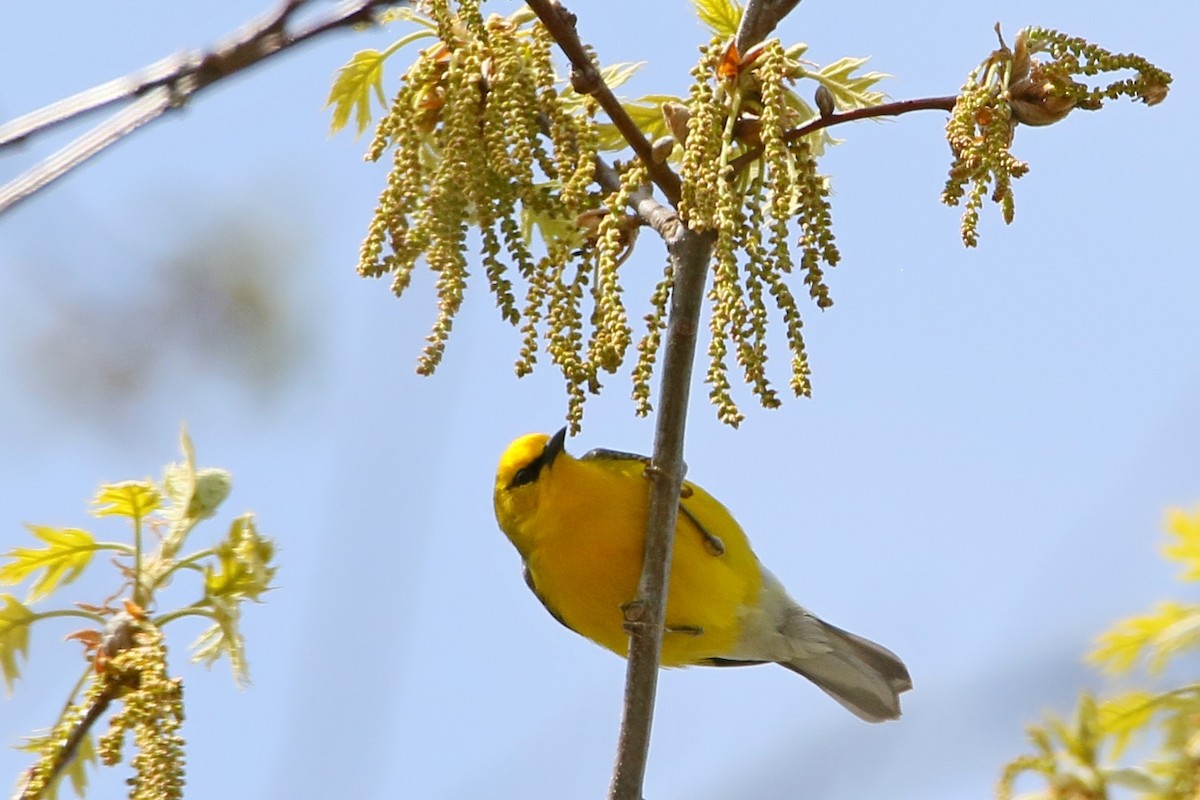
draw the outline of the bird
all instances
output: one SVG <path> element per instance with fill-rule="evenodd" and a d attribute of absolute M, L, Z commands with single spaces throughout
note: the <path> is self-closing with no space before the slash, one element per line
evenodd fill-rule
<path fill-rule="evenodd" d="M 823 621 L 792 599 L 778 578 L 759 562 L 744 531 L 727 508 L 696 484 L 682 482 L 669 581 L 660 664 L 664 667 L 751 665 L 775 662 L 807 678 L 858 717 L 871 723 L 897 719 L 901 713 L 899 695 L 913 687 L 908 669 L 897 655 L 885 647 Z M 497 523 L 522 558 L 525 582 L 549 613 L 566 627 L 624 658 L 629 651 L 623 606 L 635 598 L 641 570 L 651 483 L 646 477 L 651 460 L 641 455 L 597 448 L 576 459 L 565 451 L 566 427 L 555 434 L 533 433 L 516 438 L 503 452 L 497 468 L 493 497 Z"/>

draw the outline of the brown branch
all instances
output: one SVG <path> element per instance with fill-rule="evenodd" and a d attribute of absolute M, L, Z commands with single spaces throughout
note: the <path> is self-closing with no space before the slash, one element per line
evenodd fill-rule
<path fill-rule="evenodd" d="M 577 92 L 594 97 L 626 141 L 646 166 L 651 178 L 672 205 L 678 205 L 681 189 L 681 179 L 664 163 L 653 159 L 651 144 L 607 85 L 586 50 L 575 28 L 576 16 L 555 0 L 528 0 L 528 4 L 557 43 L 572 65 L 571 82 Z"/>
<path fill-rule="evenodd" d="M 640 800 L 648 757 L 662 640 L 673 541 L 684 469 L 683 452 L 687 408 L 708 263 L 714 238 L 712 233 L 699 234 L 687 228 L 673 211 L 654 200 L 648 191 L 638 191 L 629 199 L 640 215 L 666 242 L 673 269 L 671 304 L 660 385 L 660 395 L 653 454 L 648 472 L 651 484 L 642 569 L 636 596 L 623 608 L 630 639 L 621 729 L 609 799 L 614 800 Z M 572 84 L 577 91 L 594 97 L 647 168 L 652 179 L 673 206 L 679 204 L 681 180 L 668 166 L 653 157 L 650 144 L 605 83 L 580 40 L 575 28 L 575 17 L 555 0 L 526 0 L 572 64 Z M 616 174 L 606 162 L 598 158 L 596 179 L 603 185 L 616 183 Z"/>
<path fill-rule="evenodd" d="M 744 12 L 736 35 L 735 44 L 738 53 L 744 54 L 752 47 L 766 38 L 786 15 L 797 6 L 800 0 L 750 0 Z"/>
<path fill-rule="evenodd" d="M 935 110 L 952 111 L 958 96 L 953 95 L 940 97 L 924 98 L 886 103 L 820 117 L 786 132 L 783 137 L 786 142 L 791 142 L 818 130 L 842 123 L 871 118 L 894 116 L 921 110 Z M 760 146 L 751 149 L 731 161 L 730 166 L 735 175 L 762 155 L 764 149 Z"/>
<path fill-rule="evenodd" d="M 80 745 L 95 724 L 105 712 L 119 693 L 120 686 L 113 684 L 94 699 L 85 712 L 71 730 L 66 740 L 54 755 L 46 775 L 35 785 L 32 780 L 34 767 L 27 772 L 16 796 L 17 800 L 41 800 L 75 758 Z"/>
<path fill-rule="evenodd" d="M 0 188 L 0 215 L 142 126 L 173 109 L 182 107 L 198 92 L 298 44 L 337 29 L 376 22 L 378 11 L 409 0 L 358 0 L 342 3 L 335 11 L 294 31 L 287 30 L 295 15 L 310 0 L 285 0 L 276 9 L 258 18 L 205 53 L 185 52 L 169 57 L 145 69 L 59 101 L 0 126 L 0 149 L 28 140 L 32 136 L 116 102 L 133 100 L 132 105 L 82 136 Z"/>
<path fill-rule="evenodd" d="M 675 217 L 658 229 L 666 241 L 674 273 L 671 304 L 662 373 L 653 456 L 648 474 L 652 482 L 643 565 L 636 598 L 624 607 L 630 642 L 621 731 L 609 800 L 640 800 L 647 762 L 662 641 L 673 539 L 684 470 L 683 451 L 689 393 L 707 271 L 714 235 L 710 232 L 699 234 L 687 228 Z"/>

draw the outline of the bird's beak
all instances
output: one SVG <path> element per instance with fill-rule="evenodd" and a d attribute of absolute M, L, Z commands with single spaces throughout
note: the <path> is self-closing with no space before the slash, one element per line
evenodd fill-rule
<path fill-rule="evenodd" d="M 563 427 L 547 442 L 544 448 L 541 460 L 544 467 L 549 467 L 554 461 L 560 453 L 564 452 L 567 428 Z"/>

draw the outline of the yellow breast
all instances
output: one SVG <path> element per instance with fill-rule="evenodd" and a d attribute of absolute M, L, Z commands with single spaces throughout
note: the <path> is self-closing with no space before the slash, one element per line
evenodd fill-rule
<path fill-rule="evenodd" d="M 503 512 L 498 491 L 497 514 L 502 526 L 524 557 L 539 598 L 572 629 L 620 655 L 627 654 L 628 643 L 621 606 L 634 598 L 641 569 L 650 480 L 645 479 L 643 462 L 605 458 L 575 459 L 563 452 L 538 480 L 536 501 Z M 761 569 L 740 527 L 724 507 L 704 491 L 689 483 L 685 489 L 675 537 L 668 597 L 662 663 L 665 667 L 692 664 L 729 653 L 738 641 L 740 613 L 756 603 L 762 583 Z M 705 532 L 719 540 L 720 547 L 705 539 Z"/>

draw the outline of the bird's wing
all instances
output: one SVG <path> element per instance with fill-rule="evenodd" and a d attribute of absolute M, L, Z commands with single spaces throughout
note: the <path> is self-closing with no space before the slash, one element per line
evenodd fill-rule
<path fill-rule="evenodd" d="M 524 581 L 528 587 L 554 619 L 568 629 L 576 633 L 581 633 L 569 625 L 561 615 L 547 600 L 537 589 L 532 573 L 527 563 L 522 561 Z"/>
<path fill-rule="evenodd" d="M 705 666 L 724 667 L 728 667 L 749 666 L 765 664 L 771 662 L 760 660 L 740 660 L 715 657 L 703 660 L 700 664 Z"/>
<path fill-rule="evenodd" d="M 642 478 L 652 463 L 651 458 L 638 454 L 601 448 L 596 448 L 587 452 L 580 460 L 607 462 L 606 466 L 618 472 Z M 682 487 L 679 510 L 696 528 L 703 538 L 705 547 L 709 553 L 715 556 L 724 555 L 724 543 L 709 526 L 703 522 L 697 512 L 703 514 L 703 509 L 692 510 L 687 501 L 695 495 L 697 487 L 685 480 Z M 686 474 L 686 463 L 683 472 Z"/>
<path fill-rule="evenodd" d="M 642 469 L 651 465 L 652 459 L 648 456 L 622 451 L 599 448 L 594 448 L 583 455 L 579 460 L 609 461 L 616 462 L 633 462 L 630 467 L 640 464 Z M 687 474 L 687 464 L 683 463 L 683 474 Z"/>

